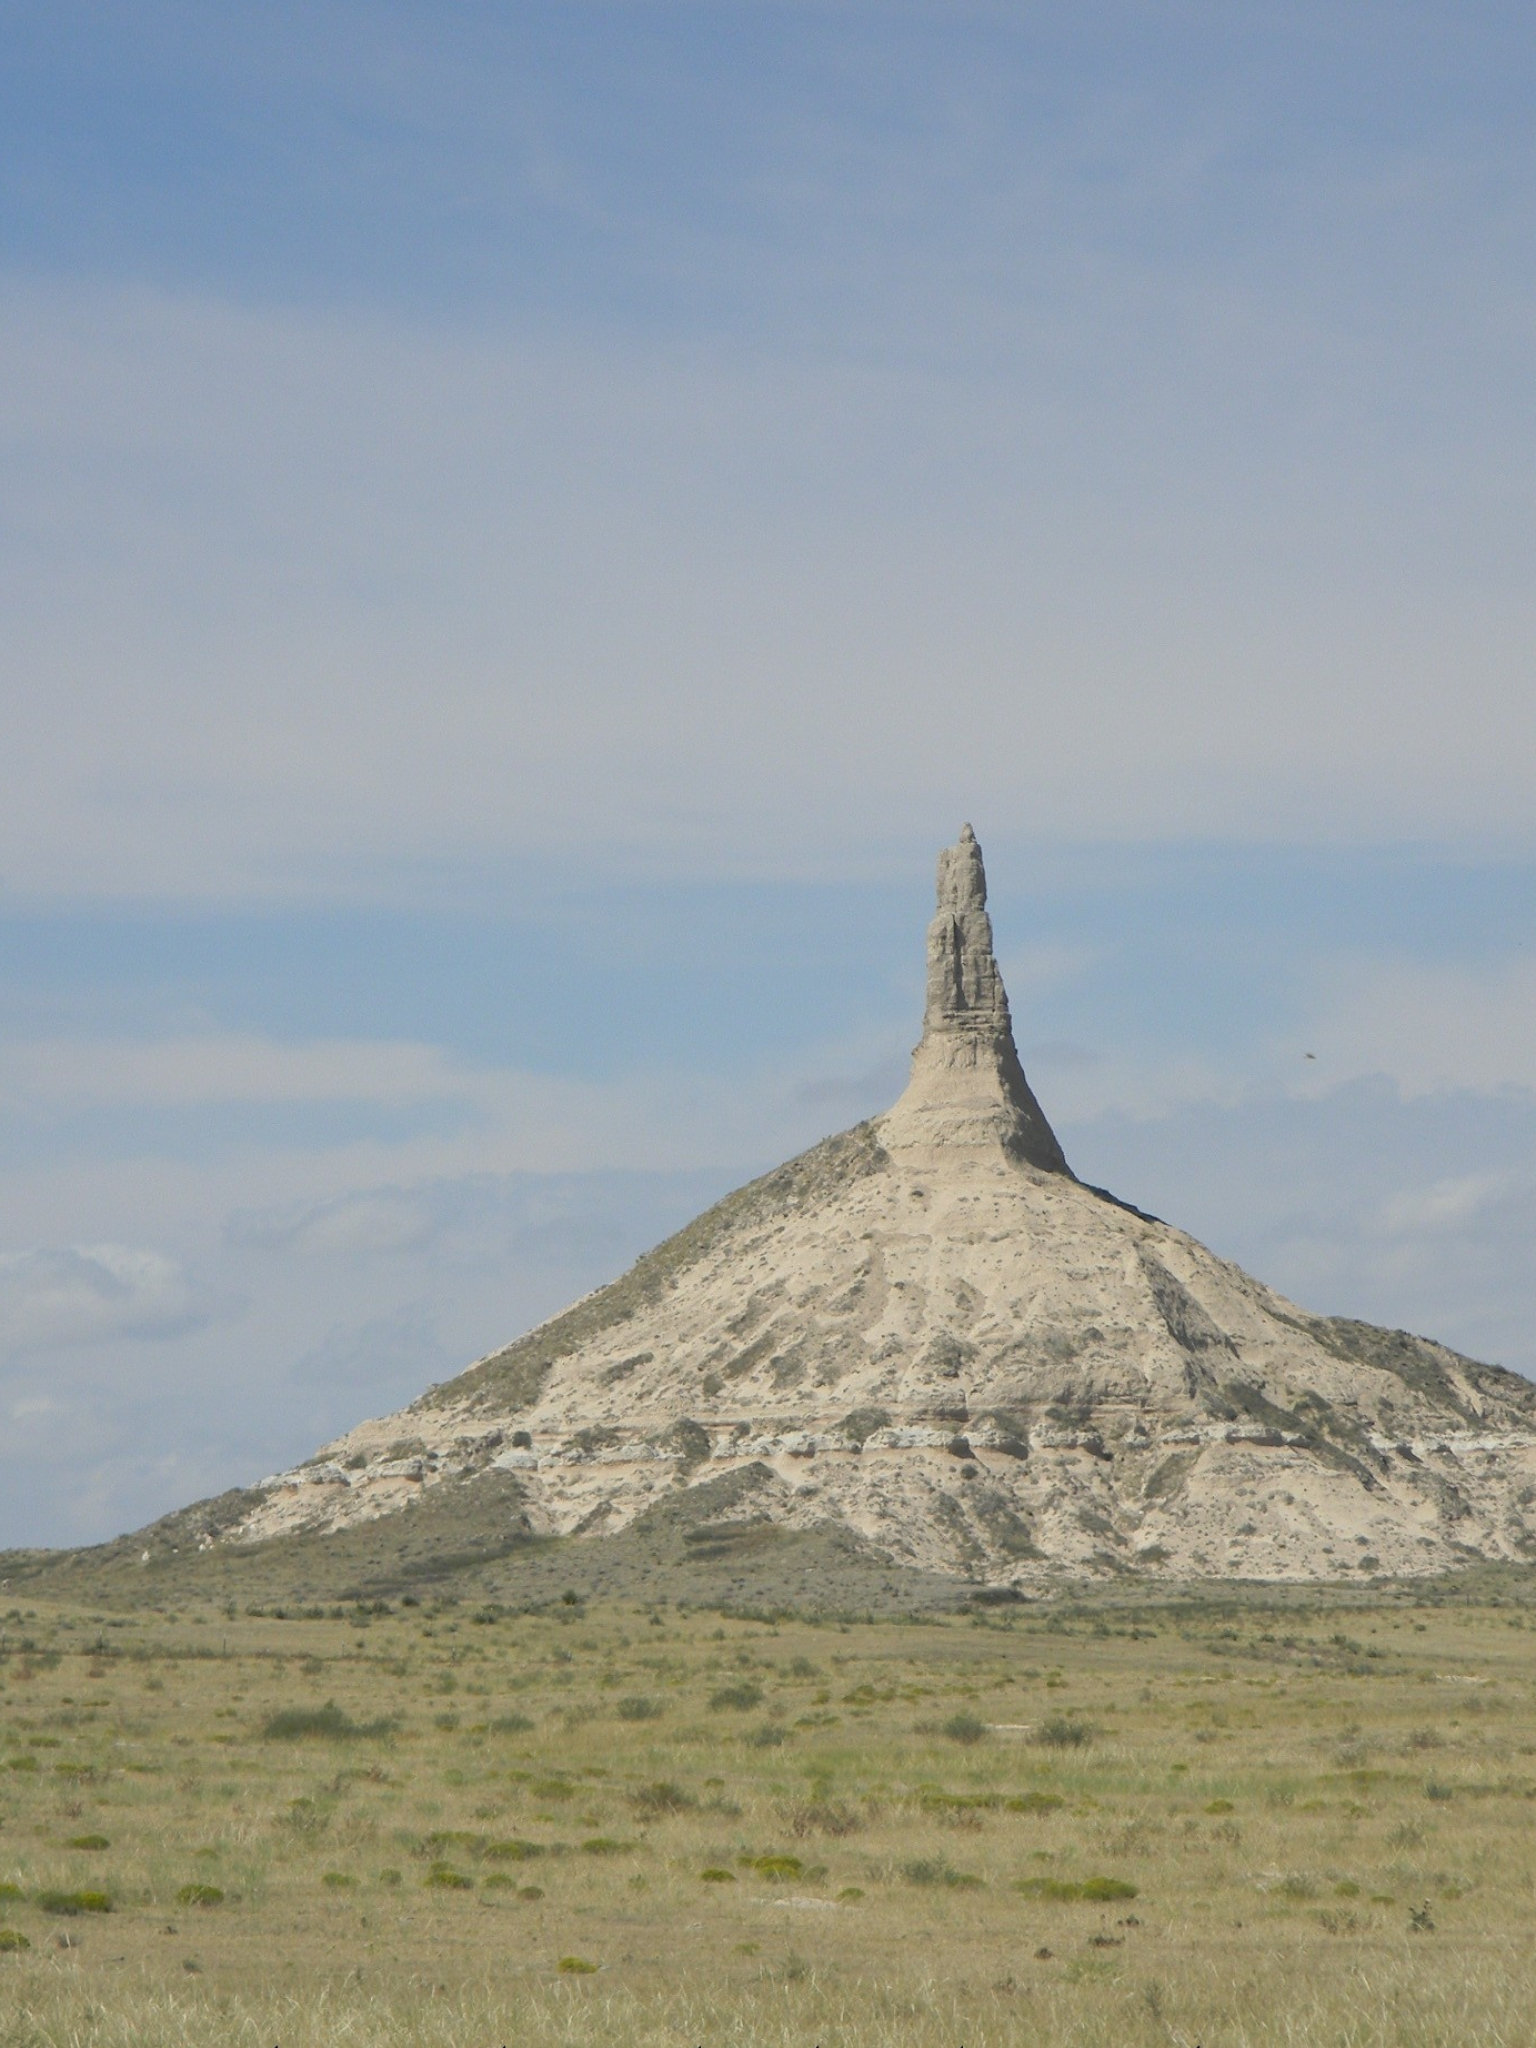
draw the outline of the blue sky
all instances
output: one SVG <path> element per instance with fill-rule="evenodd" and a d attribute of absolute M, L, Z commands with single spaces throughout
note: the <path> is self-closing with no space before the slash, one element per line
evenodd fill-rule
<path fill-rule="evenodd" d="M 0 1542 L 85 1540 L 289 1460 L 603 1279 L 714 1191 L 891 1099 L 916 1027 L 933 850 L 969 816 L 983 837 L 1020 1044 L 1074 1162 L 1316 1306 L 1424 1329 L 1531 1372 L 1536 1161 L 1532 630 L 1533 27 L 1515 6 L 694 4 L 43 7 L 19 0 L 0 24 Z"/>

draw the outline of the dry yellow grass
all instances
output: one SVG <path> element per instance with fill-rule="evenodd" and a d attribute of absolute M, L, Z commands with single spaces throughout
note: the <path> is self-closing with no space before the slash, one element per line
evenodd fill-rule
<path fill-rule="evenodd" d="M 1529 1619 L 1522 1607 L 1383 1600 L 1378 1606 L 1200 1604 L 846 1625 L 564 1607 L 532 1616 L 450 1605 L 318 1618 L 14 1608 L 0 1627 L 0 2041 L 33 2044 L 561 2043 L 966 2044 L 1359 2044 L 1526 2044 L 1536 2038 L 1536 1723 Z M 107 1894 L 110 1912 L 57 1910 L 88 1893 Z"/>

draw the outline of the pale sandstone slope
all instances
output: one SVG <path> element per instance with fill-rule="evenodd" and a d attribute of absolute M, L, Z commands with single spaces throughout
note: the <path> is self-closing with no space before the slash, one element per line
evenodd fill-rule
<path fill-rule="evenodd" d="M 304 1467 L 267 1481 L 236 1542 L 405 1511 L 432 1486 L 469 1486 L 490 1470 L 518 1476 L 527 1526 L 538 1532 L 612 1534 L 676 1489 L 747 1471 L 728 1512 L 802 1526 L 839 1519 L 900 1561 L 992 1582 L 1039 1583 L 1067 1571 L 1304 1578 L 1353 1572 L 1426 1573 L 1477 1557 L 1525 1558 L 1536 1549 L 1536 1387 L 1418 1338 L 1303 1313 L 1184 1234 L 1076 1181 L 1021 1069 L 991 939 L 980 850 L 969 827 L 939 861 L 938 912 L 929 930 L 926 1022 L 907 1090 L 889 1114 L 832 1139 L 726 1199 L 615 1282 L 395 1415 L 361 1425 Z"/>

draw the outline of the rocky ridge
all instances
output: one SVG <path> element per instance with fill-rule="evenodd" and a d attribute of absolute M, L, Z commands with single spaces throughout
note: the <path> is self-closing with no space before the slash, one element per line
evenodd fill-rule
<path fill-rule="evenodd" d="M 1305 1313 L 1182 1232 L 1076 1180 L 1022 1071 L 992 941 L 981 852 L 969 827 L 940 858 L 923 1031 L 907 1089 L 893 1108 L 730 1195 L 615 1281 L 391 1416 L 362 1423 L 305 1465 L 262 1482 L 237 1520 L 202 1540 L 243 1546 L 297 1531 L 339 1530 L 410 1510 L 437 1488 L 480 1488 L 501 1525 L 535 1534 L 613 1535 L 682 1490 L 709 1486 L 719 1538 L 764 1520 L 794 1530 L 839 1525 L 896 1563 L 997 1585 L 1040 1586 L 1070 1575 L 1227 1576 L 1273 1580 L 1438 1572 L 1462 1563 L 1536 1555 L 1536 1386 L 1407 1333 Z"/>

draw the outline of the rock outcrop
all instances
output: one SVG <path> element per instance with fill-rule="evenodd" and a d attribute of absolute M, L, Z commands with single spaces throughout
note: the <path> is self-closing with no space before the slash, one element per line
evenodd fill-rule
<path fill-rule="evenodd" d="M 1000 1148 L 1007 1156 L 1046 1172 L 1069 1173 L 1064 1154 L 1026 1080 L 1016 1048 L 1006 992 L 994 954 L 982 854 L 969 823 L 955 845 L 939 854 L 936 913 L 927 933 L 927 988 L 923 1034 L 915 1053 L 909 1085 L 893 1110 L 881 1121 L 885 1147 L 911 1163 L 962 1147 Z"/>
<path fill-rule="evenodd" d="M 1536 1387 L 1409 1334 L 1307 1314 L 1179 1231 L 1076 1181 L 1023 1075 L 993 949 L 980 850 L 969 827 L 940 860 L 924 1025 L 907 1090 L 889 1113 L 823 1144 L 725 1199 L 614 1282 L 394 1415 L 360 1425 L 305 1466 L 270 1479 L 219 1541 L 249 1544 L 290 1530 L 336 1530 L 409 1509 L 437 1488 L 477 1489 L 503 1522 L 510 1486 L 521 1526 L 536 1532 L 607 1536 L 683 1489 L 710 1487 L 721 1530 L 762 1517 L 798 1529 L 840 1524 L 895 1561 L 994 1584 L 1028 1585 L 1095 1573 L 1288 1579 L 1433 1572 L 1476 1559 L 1536 1556 Z"/>

